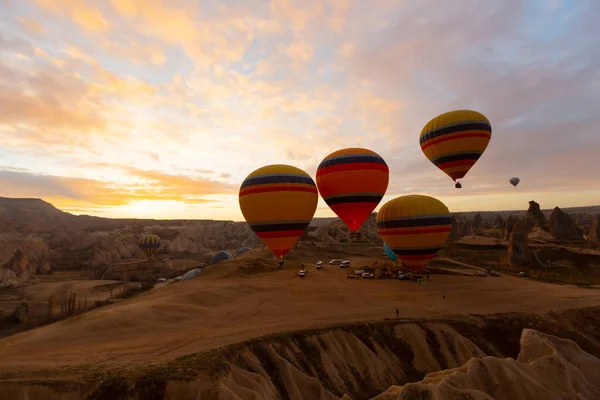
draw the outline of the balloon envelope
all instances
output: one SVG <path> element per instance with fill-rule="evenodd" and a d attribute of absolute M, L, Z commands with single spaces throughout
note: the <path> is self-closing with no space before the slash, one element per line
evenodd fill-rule
<path fill-rule="evenodd" d="M 317 208 L 318 194 L 315 182 L 305 171 L 292 166 L 279 164 L 266 166 L 258 169 L 251 173 L 242 183 L 239 194 L 240 209 L 250 227 L 267 247 L 269 247 L 276 257 L 281 258 L 293 247 L 310 223 Z"/>
<path fill-rule="evenodd" d="M 202 273 L 202 269 L 197 268 L 189 271 L 182 276 L 181 281 L 184 281 L 195 277 Z"/>
<path fill-rule="evenodd" d="M 378 233 L 383 240 L 404 263 L 414 271 L 421 272 L 444 246 L 451 229 L 452 220 L 447 207 L 440 201 L 430 196 L 418 195 L 408 195 L 396 198 L 386 203 L 377 214 Z"/>
<path fill-rule="evenodd" d="M 148 259 L 152 258 L 157 252 L 161 245 L 160 237 L 156 235 L 149 234 L 147 235 L 143 235 L 140 239 L 138 243 L 138 247 L 144 252 Z"/>
<path fill-rule="evenodd" d="M 243 247 L 239 249 L 238 249 L 235 255 L 237 257 L 246 252 L 251 250 L 251 248 L 249 247 Z"/>
<path fill-rule="evenodd" d="M 225 260 L 232 259 L 233 255 L 227 251 L 222 250 L 222 251 L 217 252 L 212 258 L 210 263 L 213 265 Z"/>
<path fill-rule="evenodd" d="M 383 158 L 373 151 L 362 148 L 346 148 L 331 153 L 323 160 L 318 167 L 316 175 L 316 183 L 320 194 L 328 205 L 348 227 L 351 232 L 357 231 L 379 203 L 387 190 L 389 179 L 389 169 Z"/>
<path fill-rule="evenodd" d="M 512 177 L 509 181 L 512 185 L 516 187 L 520 181 L 521 180 L 517 177 Z"/>
<path fill-rule="evenodd" d="M 492 130 L 489 120 L 481 113 L 470 110 L 455 110 L 437 116 L 428 122 L 422 129 L 419 140 L 422 151 L 431 162 L 450 177 L 454 181 L 463 178 L 481 156 L 487 147 L 491 138 Z"/>
<path fill-rule="evenodd" d="M 384 242 L 384 251 L 389 259 L 394 262 L 397 261 L 397 256 L 389 246 Z"/>

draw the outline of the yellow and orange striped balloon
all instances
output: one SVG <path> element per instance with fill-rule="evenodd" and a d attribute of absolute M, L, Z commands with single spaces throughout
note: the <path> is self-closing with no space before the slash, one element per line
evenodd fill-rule
<path fill-rule="evenodd" d="M 318 194 L 315 182 L 306 172 L 293 166 L 279 164 L 265 166 L 254 171 L 242 183 L 239 193 L 239 202 L 241 211 L 250 227 L 267 247 L 271 249 L 276 257 L 281 258 L 293 247 L 310 223 L 317 208 Z"/>
<path fill-rule="evenodd" d="M 419 141 L 421 149 L 427 158 L 454 181 L 463 178 L 481 156 L 490 142 L 492 131 L 490 121 L 482 114 L 476 111 L 468 110 L 455 110 L 437 116 L 428 122 L 421 131 Z"/>
<path fill-rule="evenodd" d="M 420 273 L 444 246 L 451 230 L 452 219 L 448 209 L 442 202 L 432 197 L 423 195 L 406 195 L 391 200 L 382 206 L 377 215 L 378 233 L 383 240 L 406 265 L 413 270 Z"/>
<path fill-rule="evenodd" d="M 389 181 L 389 169 L 384 159 L 372 150 L 361 148 L 347 148 L 333 152 L 323 159 L 318 167 L 316 175 L 316 182 L 321 196 L 328 205 L 348 227 L 352 233 L 357 231 L 377 206 L 386 192 Z"/>
<path fill-rule="evenodd" d="M 143 235 L 140 239 L 138 243 L 138 247 L 142 250 L 149 260 L 157 253 L 161 245 L 161 241 L 159 235 L 146 234 L 148 235 Z"/>

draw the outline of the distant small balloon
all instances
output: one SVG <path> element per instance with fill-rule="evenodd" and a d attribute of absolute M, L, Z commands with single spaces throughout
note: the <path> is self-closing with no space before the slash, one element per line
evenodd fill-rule
<path fill-rule="evenodd" d="M 510 184 L 511 184 L 515 187 L 517 186 L 520 181 L 521 180 L 517 177 L 513 177 L 509 180 Z"/>

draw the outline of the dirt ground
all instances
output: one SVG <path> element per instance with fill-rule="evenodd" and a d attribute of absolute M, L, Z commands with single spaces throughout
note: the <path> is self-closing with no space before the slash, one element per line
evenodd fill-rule
<path fill-rule="evenodd" d="M 255 274 L 241 273 L 243 267 L 254 261 L 260 264 L 265 262 L 248 256 L 224 262 L 209 268 L 196 278 L 155 289 L 150 292 L 75 317 L 1 339 L 0 344 L 0 369 L 52 368 L 57 366 L 101 363 L 111 365 L 131 366 L 169 360 L 182 355 L 198 352 L 268 334 L 299 329 L 318 328 L 338 323 L 395 318 L 398 308 L 400 317 L 433 318 L 455 314 L 490 314 L 504 312 L 542 312 L 600 305 L 600 290 L 539 282 L 511 276 L 483 277 L 452 275 L 432 275 L 432 279 L 423 284 L 397 280 L 367 280 L 347 278 L 348 269 L 328 265 L 322 270 L 315 270 L 315 260 L 329 261 L 327 255 L 309 256 L 300 252 L 281 270 Z M 382 261 L 380 250 L 374 249 L 369 256 L 348 257 L 357 268 L 376 259 Z M 295 273 L 303 263 L 309 272 L 306 278 L 298 278 Z"/>

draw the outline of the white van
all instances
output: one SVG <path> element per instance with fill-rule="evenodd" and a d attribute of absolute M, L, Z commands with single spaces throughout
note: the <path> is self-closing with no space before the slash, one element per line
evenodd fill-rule
<path fill-rule="evenodd" d="M 342 263 L 342 260 L 340 259 L 333 259 L 328 263 L 331 265 L 338 265 Z"/>
<path fill-rule="evenodd" d="M 347 260 L 342 261 L 339 265 L 340 265 L 340 268 L 346 268 L 350 267 L 351 263 L 351 261 Z"/>
<path fill-rule="evenodd" d="M 323 267 L 323 261 L 318 261 L 316 265 L 316 269 L 322 269 Z"/>

